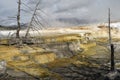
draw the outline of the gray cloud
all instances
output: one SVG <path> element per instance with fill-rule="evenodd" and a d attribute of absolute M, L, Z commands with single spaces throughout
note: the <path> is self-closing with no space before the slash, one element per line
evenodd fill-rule
<path fill-rule="evenodd" d="M 15 13 L 17 8 L 16 9 L 17 1 L 15 0 L 11 0 L 13 1 L 7 0 L 1 0 L 0 3 L 0 17 L 6 17 L 2 15 L 10 16 L 7 14 L 14 14 Z"/>
<path fill-rule="evenodd" d="M 63 26 L 73 25 L 77 25 L 93 23 L 100 22 L 106 22 L 107 20 L 107 13 L 108 8 L 111 8 L 112 20 L 115 21 L 120 20 L 120 9 L 119 11 L 120 4 L 119 6 L 120 0 L 41 0 L 39 8 L 40 7 L 44 12 L 44 13 L 40 12 L 41 16 L 50 24 L 53 26 L 60 26 L 60 23 Z M 1 19 L 7 17 L 7 16 L 11 16 L 16 15 L 17 4 L 17 0 L 1 0 L 0 7 L 0 17 Z M 23 19 L 22 17 L 22 22 L 26 22 L 30 21 L 31 15 L 26 13 L 22 13 Z M 35 2 L 30 2 L 30 0 L 25 0 L 21 0 L 28 5 L 32 5 L 32 7 L 33 9 L 35 5 L 33 3 Z M 36 0 L 31 0 L 32 1 L 38 1 Z M 46 13 L 46 15 L 44 14 L 45 13 Z"/>
<path fill-rule="evenodd" d="M 74 25 L 79 25 L 80 23 L 83 24 L 87 24 L 91 22 L 89 21 L 84 19 L 72 18 L 58 18 L 57 20 L 61 22 L 70 24 L 71 26 Z"/>

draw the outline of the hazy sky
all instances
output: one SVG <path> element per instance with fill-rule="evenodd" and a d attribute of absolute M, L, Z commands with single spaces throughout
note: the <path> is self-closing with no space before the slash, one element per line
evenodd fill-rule
<path fill-rule="evenodd" d="M 47 22 L 53 26 L 62 26 L 66 25 L 67 26 L 78 25 L 91 23 L 102 22 L 106 22 L 107 20 L 107 16 L 108 8 L 111 8 L 111 15 L 112 21 L 120 21 L 120 4 L 120 0 L 41 0 L 40 5 L 40 7 L 44 13 L 40 12 L 42 13 L 40 14 Z M 0 0 L 0 20 L 2 24 L 4 19 L 7 19 L 8 17 L 12 17 L 16 16 L 17 12 L 17 0 Z M 31 17 L 31 15 L 27 13 L 23 13 L 22 11 L 22 18 L 21 22 L 29 22 Z M 28 5 L 32 5 L 32 4 L 28 2 L 31 0 L 23 0 L 21 1 Z M 10 21 L 5 24 L 12 24 L 17 23 L 14 21 Z M 23 7 L 23 9 L 28 9 L 24 7 Z"/>

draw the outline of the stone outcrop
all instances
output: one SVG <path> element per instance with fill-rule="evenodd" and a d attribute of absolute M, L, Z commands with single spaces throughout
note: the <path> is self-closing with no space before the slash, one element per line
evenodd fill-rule
<path fill-rule="evenodd" d="M 0 61 L 0 75 L 4 74 L 6 71 L 6 61 L 2 60 L 4 61 Z"/>

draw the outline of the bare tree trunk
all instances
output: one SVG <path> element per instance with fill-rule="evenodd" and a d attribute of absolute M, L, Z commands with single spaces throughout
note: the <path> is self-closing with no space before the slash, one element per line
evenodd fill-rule
<path fill-rule="evenodd" d="M 110 21 L 111 23 L 110 18 L 110 7 L 108 10 L 108 22 L 109 34 L 109 41 L 111 53 L 111 71 L 115 71 L 115 67 L 114 56 L 114 45 L 112 43 L 112 37 L 111 32 Z"/>
<path fill-rule="evenodd" d="M 21 0 L 19 0 L 18 5 L 18 9 L 17 22 L 18 26 L 16 34 L 16 38 L 20 38 L 20 37 L 19 33 L 21 28 L 20 21 L 20 10 L 21 4 Z"/>
<path fill-rule="evenodd" d="M 110 7 L 108 10 L 108 22 L 109 34 L 109 44 L 112 44 L 112 40 L 111 31 L 110 22 L 111 24 L 110 16 L 111 18 L 110 11 Z"/>

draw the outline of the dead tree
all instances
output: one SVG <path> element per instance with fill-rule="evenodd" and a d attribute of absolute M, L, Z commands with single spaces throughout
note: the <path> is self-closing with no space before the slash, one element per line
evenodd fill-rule
<path fill-rule="evenodd" d="M 19 0 L 18 4 L 18 8 L 17 21 L 17 25 L 18 25 L 16 34 L 16 38 L 20 38 L 20 37 L 19 33 L 21 28 L 20 21 L 20 12 L 21 4 L 21 0 Z"/>
<path fill-rule="evenodd" d="M 112 42 L 111 29 L 110 24 L 111 20 L 110 22 L 110 9 L 109 7 L 108 14 L 108 22 L 109 34 L 109 41 L 111 53 L 111 71 L 115 71 L 115 67 L 114 56 L 114 44 L 113 46 Z"/>
<path fill-rule="evenodd" d="M 30 29 L 32 25 L 33 20 L 34 22 L 34 17 L 36 14 L 37 9 L 39 5 L 40 1 L 40 0 L 39 1 L 36 5 L 35 8 L 35 9 L 32 16 L 31 20 L 27 29 L 27 31 L 25 37 L 26 38 L 28 36 Z"/>

